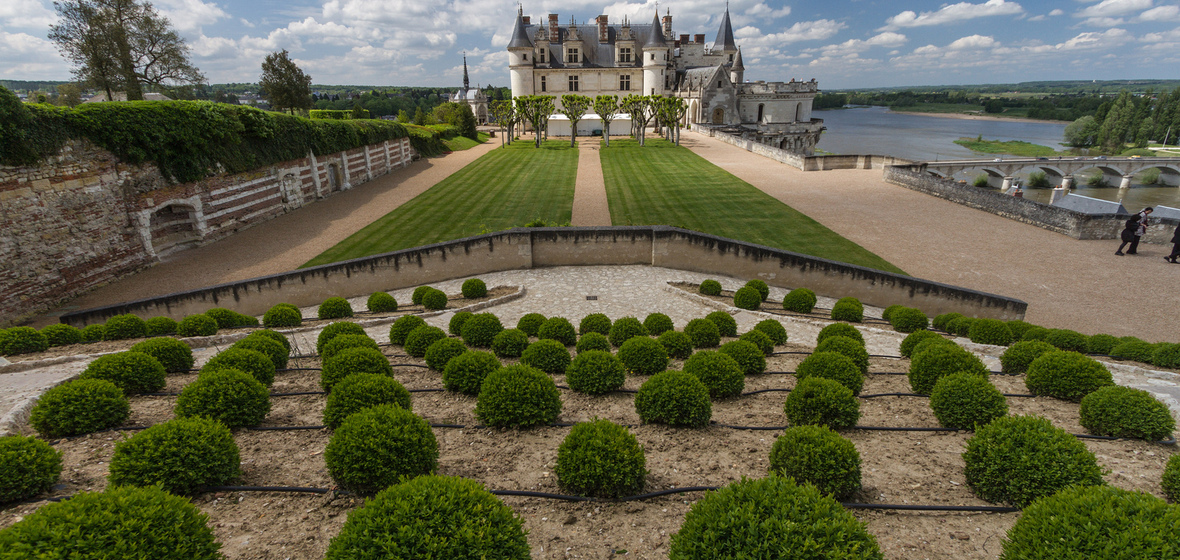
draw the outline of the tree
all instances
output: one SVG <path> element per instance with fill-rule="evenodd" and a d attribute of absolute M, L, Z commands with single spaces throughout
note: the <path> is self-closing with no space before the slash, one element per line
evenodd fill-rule
<path fill-rule="evenodd" d="M 491 102 L 491 113 L 499 128 L 501 135 L 502 147 L 511 143 L 511 126 L 514 119 L 515 107 L 511 101 L 500 100 Z M 505 137 L 506 133 L 508 136 L 507 140 Z"/>
<path fill-rule="evenodd" d="M 535 147 L 540 148 L 542 131 L 546 126 L 548 119 L 554 109 L 554 100 L 553 96 L 535 95 L 533 96 L 522 96 L 514 98 L 516 105 L 516 111 L 524 122 L 530 123 L 533 127 L 535 139 Z"/>
<path fill-rule="evenodd" d="M 312 105 L 310 94 L 311 77 L 304 73 L 289 57 L 288 51 L 284 50 L 267 55 L 262 64 L 262 74 L 259 79 L 259 85 L 266 93 L 272 108 L 280 111 L 287 109 L 293 114 L 295 109 L 309 109 Z"/>
<path fill-rule="evenodd" d="M 666 98 L 658 99 L 656 103 L 658 109 L 659 117 L 663 125 L 667 130 L 668 139 L 679 145 L 680 135 L 680 122 L 687 110 L 687 104 L 682 98 L 676 97 L 668 97 Z"/>
<path fill-rule="evenodd" d="M 1102 122 L 1098 135 L 1098 142 L 1111 153 L 1120 153 L 1133 129 L 1133 118 L 1136 110 L 1130 92 L 1123 90 Z"/>
<path fill-rule="evenodd" d="M 58 85 L 56 88 L 58 93 L 57 101 L 57 105 L 64 105 L 73 108 L 82 103 L 81 96 L 82 89 L 77 84 L 71 83 Z"/>
<path fill-rule="evenodd" d="M 599 116 L 603 124 L 603 136 L 606 147 L 609 147 L 610 123 L 615 117 L 619 109 L 617 96 L 613 95 L 597 95 L 594 101 L 594 110 Z"/>
<path fill-rule="evenodd" d="M 1100 125 L 1093 116 L 1083 116 L 1065 127 L 1064 134 L 1064 138 L 1067 144 L 1071 146 L 1080 148 L 1093 146 L 1096 142 Z"/>
<path fill-rule="evenodd" d="M 562 107 L 561 112 L 569 119 L 571 127 L 571 148 L 575 146 L 578 122 L 582 119 L 586 112 L 593 104 L 593 100 L 589 97 L 577 94 L 566 94 L 562 96 Z"/>

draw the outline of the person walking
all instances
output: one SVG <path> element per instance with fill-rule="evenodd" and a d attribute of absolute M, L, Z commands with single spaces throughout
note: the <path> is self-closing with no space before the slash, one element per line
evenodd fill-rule
<path fill-rule="evenodd" d="M 1129 248 L 1125 254 L 1137 255 L 1137 248 L 1142 237 L 1146 232 L 1147 227 L 1149 224 L 1148 216 L 1153 212 L 1153 207 L 1147 207 L 1137 214 L 1140 217 L 1138 229 L 1136 230 L 1134 239 L 1131 243 Z"/>
<path fill-rule="evenodd" d="M 1137 214 L 1133 216 L 1125 222 L 1125 226 L 1120 235 L 1121 243 L 1115 254 L 1119 256 L 1124 256 L 1123 248 L 1130 244 L 1134 247 L 1137 246 L 1137 242 L 1138 238 L 1136 234 L 1140 225 L 1141 216 Z"/>
<path fill-rule="evenodd" d="M 1170 255 L 1163 258 L 1172 264 L 1179 264 L 1176 257 L 1180 257 L 1180 224 L 1179 223 L 1170 241 L 1174 244 Z"/>

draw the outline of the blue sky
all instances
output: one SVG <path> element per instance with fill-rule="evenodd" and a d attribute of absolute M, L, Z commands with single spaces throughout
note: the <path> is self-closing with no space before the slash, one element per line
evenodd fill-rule
<path fill-rule="evenodd" d="M 747 80 L 818 79 L 822 89 L 917 85 L 996 83 L 1041 80 L 1143 79 L 1180 79 L 1180 0 L 969 0 L 964 2 L 843 0 L 815 1 L 733 0 L 729 7 L 739 45 L 743 48 Z M 463 51 L 467 51 L 472 83 L 508 86 L 505 46 L 518 4 L 510 0 L 256 0 L 252 1 L 156 0 L 154 6 L 168 16 L 191 48 L 193 61 L 213 83 L 256 81 L 265 54 L 285 48 L 317 84 L 335 84 L 448 86 L 461 84 Z M 56 17 L 51 0 L 0 0 L 0 79 L 63 80 L 70 78 L 69 67 L 46 36 Z M 525 2 L 523 11 L 537 22 L 556 12 L 564 25 L 573 17 L 581 24 L 606 13 L 614 23 L 626 16 L 637 22 L 649 22 L 657 3 L 545 0 Z M 661 13 L 670 8 L 676 35 L 703 33 L 713 41 L 725 0 L 666 0 L 658 5 Z"/>

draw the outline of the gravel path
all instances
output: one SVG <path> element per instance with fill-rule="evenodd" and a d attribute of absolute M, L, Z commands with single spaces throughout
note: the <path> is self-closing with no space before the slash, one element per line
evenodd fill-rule
<path fill-rule="evenodd" d="M 572 226 L 608 226 L 612 225 L 600 158 L 601 141 L 597 138 L 584 138 L 578 142 L 580 152 L 571 222 Z"/>

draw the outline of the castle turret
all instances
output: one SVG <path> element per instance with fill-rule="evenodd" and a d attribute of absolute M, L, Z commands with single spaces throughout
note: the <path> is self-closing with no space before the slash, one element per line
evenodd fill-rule
<path fill-rule="evenodd" d="M 528 35 L 524 21 L 522 7 L 518 7 L 518 13 L 510 41 L 507 47 L 509 54 L 509 65 L 511 80 L 511 89 L 513 97 L 533 95 L 533 73 L 534 61 L 532 56 L 534 52 L 534 46 Z"/>
<path fill-rule="evenodd" d="M 739 84 L 743 83 L 744 73 L 744 66 L 742 60 L 740 48 L 739 48 L 730 70 L 730 79 L 735 84 Z"/>
<path fill-rule="evenodd" d="M 466 61 L 465 52 L 463 58 L 463 89 L 465 93 L 470 89 L 469 82 L 469 78 L 467 65 Z"/>
<path fill-rule="evenodd" d="M 668 63 L 669 47 L 665 40 L 662 26 L 657 11 L 653 18 L 648 37 L 642 47 L 643 65 L 643 87 L 640 93 L 644 95 L 661 95 L 665 93 L 667 67 Z"/>
<path fill-rule="evenodd" d="M 721 23 L 711 51 L 715 54 L 726 54 L 725 63 L 733 63 L 738 49 L 734 39 L 734 35 L 727 6 L 722 18 Z"/>

